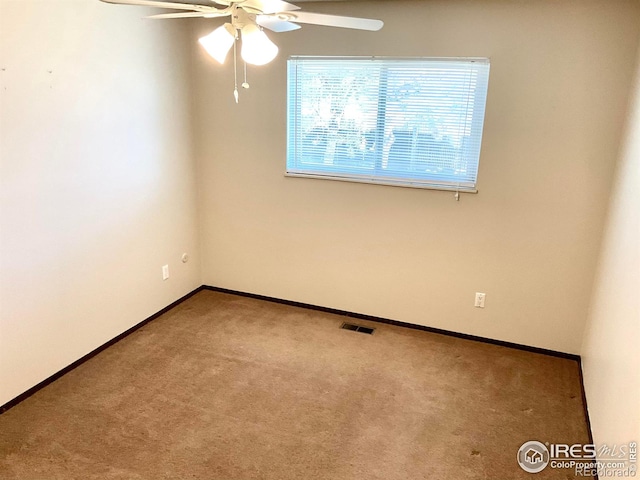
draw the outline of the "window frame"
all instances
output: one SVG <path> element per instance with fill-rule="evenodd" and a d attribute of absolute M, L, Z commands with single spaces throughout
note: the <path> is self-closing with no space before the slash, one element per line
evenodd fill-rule
<path fill-rule="evenodd" d="M 490 57 L 425 57 L 345 56 L 309 56 L 295 55 L 289 57 L 287 63 L 287 140 L 285 177 L 307 178 L 404 187 L 424 189 L 454 191 L 468 193 L 477 193 L 477 180 L 481 154 L 483 134 L 489 85 Z M 475 176 L 471 185 L 463 185 L 448 181 L 438 181 L 437 176 L 429 178 L 425 176 L 418 178 L 419 176 L 396 178 L 368 173 L 364 173 L 362 168 L 331 165 L 324 166 L 315 164 L 312 171 L 306 172 L 299 168 L 289 168 L 292 163 L 299 165 L 300 159 L 292 160 L 293 150 L 292 146 L 299 140 L 299 125 L 295 122 L 298 118 L 296 108 L 300 100 L 292 101 L 292 95 L 297 94 L 294 90 L 300 87 L 294 69 L 298 62 L 306 60 L 326 60 L 334 62 L 347 61 L 376 61 L 381 63 L 380 69 L 388 69 L 396 62 L 424 62 L 427 66 L 429 62 L 479 63 L 486 69 L 481 86 L 486 89 L 479 95 L 474 95 L 474 102 L 471 128 L 475 130 L 478 136 L 477 161 L 475 165 Z M 384 129 L 388 120 L 383 109 L 382 118 L 384 116 L 382 138 L 384 143 Z M 382 160 L 384 147 L 377 154 Z M 378 118 L 380 115 L 380 107 L 378 103 Z M 387 102 L 386 95 L 383 103 Z"/>

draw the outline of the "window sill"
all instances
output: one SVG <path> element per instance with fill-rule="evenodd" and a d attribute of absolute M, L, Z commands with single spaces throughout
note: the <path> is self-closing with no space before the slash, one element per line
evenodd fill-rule
<path fill-rule="evenodd" d="M 304 178 L 339 181 L 354 183 L 361 183 L 386 186 L 390 186 L 410 188 L 466 193 L 477 194 L 479 190 L 469 187 L 458 187 L 453 185 L 439 184 L 427 184 L 415 182 L 405 181 L 382 180 L 352 177 L 345 177 L 326 175 L 310 174 L 285 172 L 285 177 Z"/>

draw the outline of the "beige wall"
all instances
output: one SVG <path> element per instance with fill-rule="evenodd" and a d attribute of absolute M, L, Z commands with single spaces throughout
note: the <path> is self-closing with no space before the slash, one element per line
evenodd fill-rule
<path fill-rule="evenodd" d="M 309 4 L 307 10 L 376 17 L 385 20 L 384 30 L 374 33 L 306 26 L 301 31 L 270 35 L 280 47 L 279 59 L 265 68 L 249 68 L 250 90 L 241 92 L 240 105 L 233 105 L 231 61 L 221 68 L 195 47 L 194 96 L 204 283 L 572 353 L 579 353 L 609 190 L 631 79 L 640 23 L 640 3 L 633 1 L 483 1 L 445 0 Z M 489 56 L 492 64 L 479 177 L 479 195 L 465 195 L 456 203 L 451 193 L 284 177 L 286 138 L 286 57 L 293 54 L 435 56 Z M 194 38 L 213 29 L 219 21 L 195 23 Z M 472 307 L 475 291 L 487 292 L 486 309 Z"/>
<path fill-rule="evenodd" d="M 195 175 L 191 157 L 187 53 L 194 45 L 185 43 L 180 24 L 141 21 L 144 10 L 81 0 L 0 0 L 0 405 L 200 285 L 196 227 Z M 169 263 L 171 279 L 161 281 L 161 265 Z M 179 259 L 184 250 L 192 254 L 192 261 L 183 265 Z"/>
<path fill-rule="evenodd" d="M 583 357 L 584 381 L 595 442 L 620 445 L 631 441 L 640 442 L 640 196 L 638 188 L 640 184 L 640 59 L 639 55 L 635 91 L 635 100 L 631 104 L 626 137 L 622 146 L 598 270 L 594 286 L 593 299 L 582 351 Z"/>

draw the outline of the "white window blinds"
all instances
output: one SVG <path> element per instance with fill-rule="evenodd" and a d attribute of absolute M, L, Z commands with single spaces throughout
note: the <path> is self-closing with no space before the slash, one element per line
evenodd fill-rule
<path fill-rule="evenodd" d="M 464 59 L 412 59 L 293 57 L 288 60 L 288 129 L 287 174 L 292 175 L 433 188 L 447 188 L 475 191 L 480 151 L 489 72 L 489 60 L 484 58 Z"/>

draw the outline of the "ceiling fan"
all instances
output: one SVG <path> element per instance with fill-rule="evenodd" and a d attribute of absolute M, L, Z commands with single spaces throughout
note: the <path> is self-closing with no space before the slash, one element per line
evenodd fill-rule
<path fill-rule="evenodd" d="M 220 63 L 224 62 L 232 46 L 234 50 L 234 73 L 236 77 L 234 96 L 237 104 L 238 100 L 236 57 L 236 42 L 241 39 L 242 43 L 241 56 L 245 63 L 245 80 L 241 87 L 249 88 L 246 78 L 246 64 L 263 65 L 272 61 L 278 53 L 278 47 L 263 33 L 263 28 L 279 33 L 300 29 L 299 23 L 373 31 L 380 30 L 384 24 L 381 20 L 314 13 L 300 11 L 300 7 L 282 0 L 190 0 L 194 3 L 184 3 L 149 0 L 100 0 L 106 3 L 144 6 L 170 9 L 182 11 L 152 15 L 146 18 L 157 19 L 205 18 L 230 17 L 230 21 L 219 27 L 209 34 L 198 40 L 209 54 Z"/>

